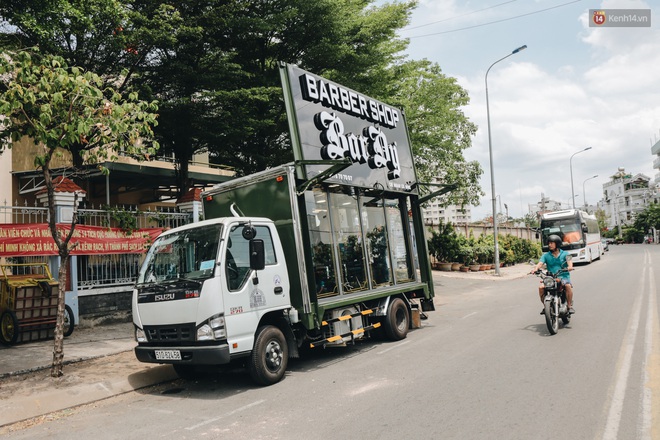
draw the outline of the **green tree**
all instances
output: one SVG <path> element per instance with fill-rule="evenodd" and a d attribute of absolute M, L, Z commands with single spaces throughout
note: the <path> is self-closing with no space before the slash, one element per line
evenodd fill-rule
<path fill-rule="evenodd" d="M 600 231 L 604 231 L 606 229 L 607 225 L 607 215 L 605 211 L 601 208 L 597 208 L 594 214 L 597 220 L 598 225 Z"/>
<path fill-rule="evenodd" d="M 531 213 L 527 213 L 523 218 L 525 225 L 530 228 L 538 228 L 540 225 L 539 220 L 537 215 Z"/>
<path fill-rule="evenodd" d="M 646 235 L 651 228 L 660 229 L 660 203 L 652 203 L 636 215 L 633 225 L 634 230 L 638 232 L 635 236 L 637 242 L 642 241 L 644 235 Z"/>
<path fill-rule="evenodd" d="M 282 61 L 291 63 L 405 110 L 421 182 L 438 178 L 443 183 L 457 183 L 459 188 L 443 198 L 446 203 L 475 204 L 482 193 L 477 181 L 482 172 L 478 163 L 465 161 L 463 155 L 477 129 L 459 109 L 468 103 L 467 93 L 453 79 L 442 74 L 440 67 L 427 61 L 406 61 L 404 55 L 408 41 L 397 36 L 397 31 L 406 25 L 416 2 L 388 3 L 377 6 L 370 0 L 184 0 L 168 4 L 161 0 L 51 0 L 44 2 L 9 0 L 0 4 L 0 15 L 12 25 L 5 27 L 4 45 L 39 45 L 44 51 L 63 56 L 70 63 L 100 73 L 108 84 L 119 84 L 120 90 L 139 90 L 140 95 L 160 102 L 159 126 L 154 129 L 164 153 L 174 153 L 177 160 L 177 184 L 181 193 L 189 187 L 187 164 L 194 154 L 207 151 L 214 163 L 230 166 L 241 176 L 292 160 L 277 63 Z"/>
<path fill-rule="evenodd" d="M 416 168 L 421 181 L 430 182 L 437 178 L 440 183 L 457 184 L 458 188 L 444 196 L 444 204 L 477 204 L 482 193 L 479 183 L 479 178 L 482 173 L 481 165 L 475 161 L 467 162 L 463 155 L 464 150 L 471 146 L 472 137 L 476 132 L 476 125 L 468 120 L 461 108 L 469 103 L 469 96 L 455 79 L 444 75 L 439 66 L 425 61 L 409 61 L 392 67 L 392 77 L 398 79 L 391 83 L 390 96 L 384 96 L 383 99 L 404 109 L 409 128 Z"/>
<path fill-rule="evenodd" d="M 458 261 L 459 257 L 460 242 L 457 234 L 454 229 L 454 226 L 450 223 L 445 223 L 441 221 L 438 226 L 438 230 L 431 230 L 431 237 L 428 241 L 428 245 L 429 253 L 439 262 L 454 262 Z"/>
<path fill-rule="evenodd" d="M 161 55 L 155 50 L 173 45 L 181 22 L 179 15 L 173 6 L 154 0 L 122 1 L 118 0 L 51 0 L 44 2 L 36 2 L 29 0 L 7 0 L 0 3 L 0 16 L 11 25 L 3 27 L 0 36 L 0 46 L 7 50 L 18 50 L 38 46 L 40 53 L 61 57 L 68 66 L 75 66 L 85 72 L 94 72 L 100 82 L 98 86 L 101 90 L 113 89 L 120 93 L 130 93 L 136 91 L 132 86 L 132 80 L 139 77 L 145 65 L 156 63 Z M 80 168 L 84 151 L 90 146 L 82 141 L 70 143 L 74 165 Z"/>
<path fill-rule="evenodd" d="M 61 234 L 56 224 L 53 177 L 51 171 L 51 162 L 55 156 L 67 152 L 78 156 L 82 164 L 97 164 L 106 172 L 102 164 L 109 160 L 114 160 L 119 152 L 140 157 L 145 153 L 154 154 L 159 144 L 148 141 L 153 135 L 152 127 L 155 123 L 156 104 L 139 101 L 136 94 L 130 94 L 126 99 L 111 88 L 101 88 L 103 81 L 98 75 L 76 67 L 69 67 L 62 58 L 50 56 L 43 56 L 32 49 L 5 53 L 0 58 L 0 115 L 4 116 L 0 130 L 0 152 L 12 147 L 12 143 L 26 136 L 37 145 L 43 146 L 42 152 L 34 157 L 35 167 L 41 170 L 47 191 L 49 212 L 48 223 L 60 257 L 58 307 L 51 376 L 62 376 L 64 299 L 70 254 L 72 248 L 69 244 L 75 229 L 77 214 L 75 203 L 72 223 L 68 234 Z"/>

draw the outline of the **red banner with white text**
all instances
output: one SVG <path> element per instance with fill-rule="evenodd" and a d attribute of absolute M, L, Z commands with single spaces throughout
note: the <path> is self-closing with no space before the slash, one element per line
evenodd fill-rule
<path fill-rule="evenodd" d="M 128 231 L 116 228 L 76 225 L 73 236 L 69 245 L 77 243 L 70 255 L 115 254 L 142 253 L 147 251 L 150 245 L 163 230 L 162 228 L 153 228 Z M 33 256 L 45 256 L 58 254 L 57 248 L 51 234 L 48 224 L 43 223 L 37 224 L 0 224 L 0 257 Z M 58 224 L 57 228 L 61 237 L 67 237 L 71 224 Z"/>

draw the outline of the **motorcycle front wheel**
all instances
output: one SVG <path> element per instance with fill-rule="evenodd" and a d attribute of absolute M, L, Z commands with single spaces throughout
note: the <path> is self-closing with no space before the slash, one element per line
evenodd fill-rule
<path fill-rule="evenodd" d="M 554 310 L 553 303 L 552 301 L 547 301 L 543 304 L 545 304 L 545 318 L 548 330 L 553 335 L 557 334 L 559 324 L 558 321 L 558 317 Z"/>

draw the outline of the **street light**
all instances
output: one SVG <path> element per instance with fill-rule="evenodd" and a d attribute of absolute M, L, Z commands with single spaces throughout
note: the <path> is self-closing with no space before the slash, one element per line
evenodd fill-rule
<path fill-rule="evenodd" d="M 588 178 L 583 181 L 583 198 L 585 211 L 587 206 L 586 197 L 585 185 L 586 181 L 596 178 L 599 175 L 595 175 L 592 177 Z"/>
<path fill-rule="evenodd" d="M 517 48 L 507 55 L 491 64 L 485 75 L 485 89 L 486 93 L 487 115 L 488 136 L 489 148 L 490 170 L 491 183 L 492 201 L 493 225 L 494 241 L 494 256 L 495 272 L 498 277 L 500 274 L 498 236 L 497 221 L 495 183 L 494 178 L 491 133 L 488 91 L 488 84 L 487 82 L 488 74 L 492 67 L 499 62 L 527 48 L 528 46 L 524 45 Z"/>
<path fill-rule="evenodd" d="M 571 191 L 573 195 L 572 204 L 573 209 L 575 209 L 575 197 L 573 183 L 572 163 L 572 159 L 575 155 L 588 150 L 592 148 L 593 147 L 588 147 L 575 153 L 570 157 L 569 162 L 570 171 L 571 183 Z"/>

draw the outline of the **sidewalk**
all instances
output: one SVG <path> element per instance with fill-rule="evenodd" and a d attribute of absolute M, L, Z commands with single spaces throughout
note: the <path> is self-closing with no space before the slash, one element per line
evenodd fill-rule
<path fill-rule="evenodd" d="M 120 323 L 86 328 L 76 328 L 71 336 L 64 340 L 64 375 L 59 378 L 50 378 L 50 367 L 52 363 L 53 341 L 49 340 L 19 344 L 11 347 L 0 346 L 0 435 L 11 430 L 20 429 L 19 422 L 82 405 L 175 379 L 176 375 L 170 365 L 147 364 L 138 362 L 133 352 L 135 345 L 132 323 Z M 531 269 L 531 265 L 524 263 L 501 268 L 499 277 L 494 270 L 479 272 L 451 272 L 433 271 L 434 282 L 441 282 L 443 278 L 502 281 L 524 277 Z"/>
<path fill-rule="evenodd" d="M 76 328 L 71 336 L 64 340 L 64 375 L 59 378 L 50 378 L 50 367 L 52 363 L 53 340 L 24 343 L 9 347 L 0 345 L 0 434 L 6 431 L 3 426 L 125 393 L 177 378 L 171 367 L 137 362 L 132 350 L 135 346 L 132 322 L 107 325 L 100 325 L 90 328 Z"/>
<path fill-rule="evenodd" d="M 499 281 L 521 278 L 527 275 L 533 267 L 533 265 L 528 263 L 519 263 L 512 266 L 504 267 L 500 267 L 500 276 L 496 275 L 496 271 L 494 269 L 476 272 L 443 271 L 433 270 L 433 276 L 434 280 L 442 279 L 444 277 L 453 278 L 486 280 Z"/>

